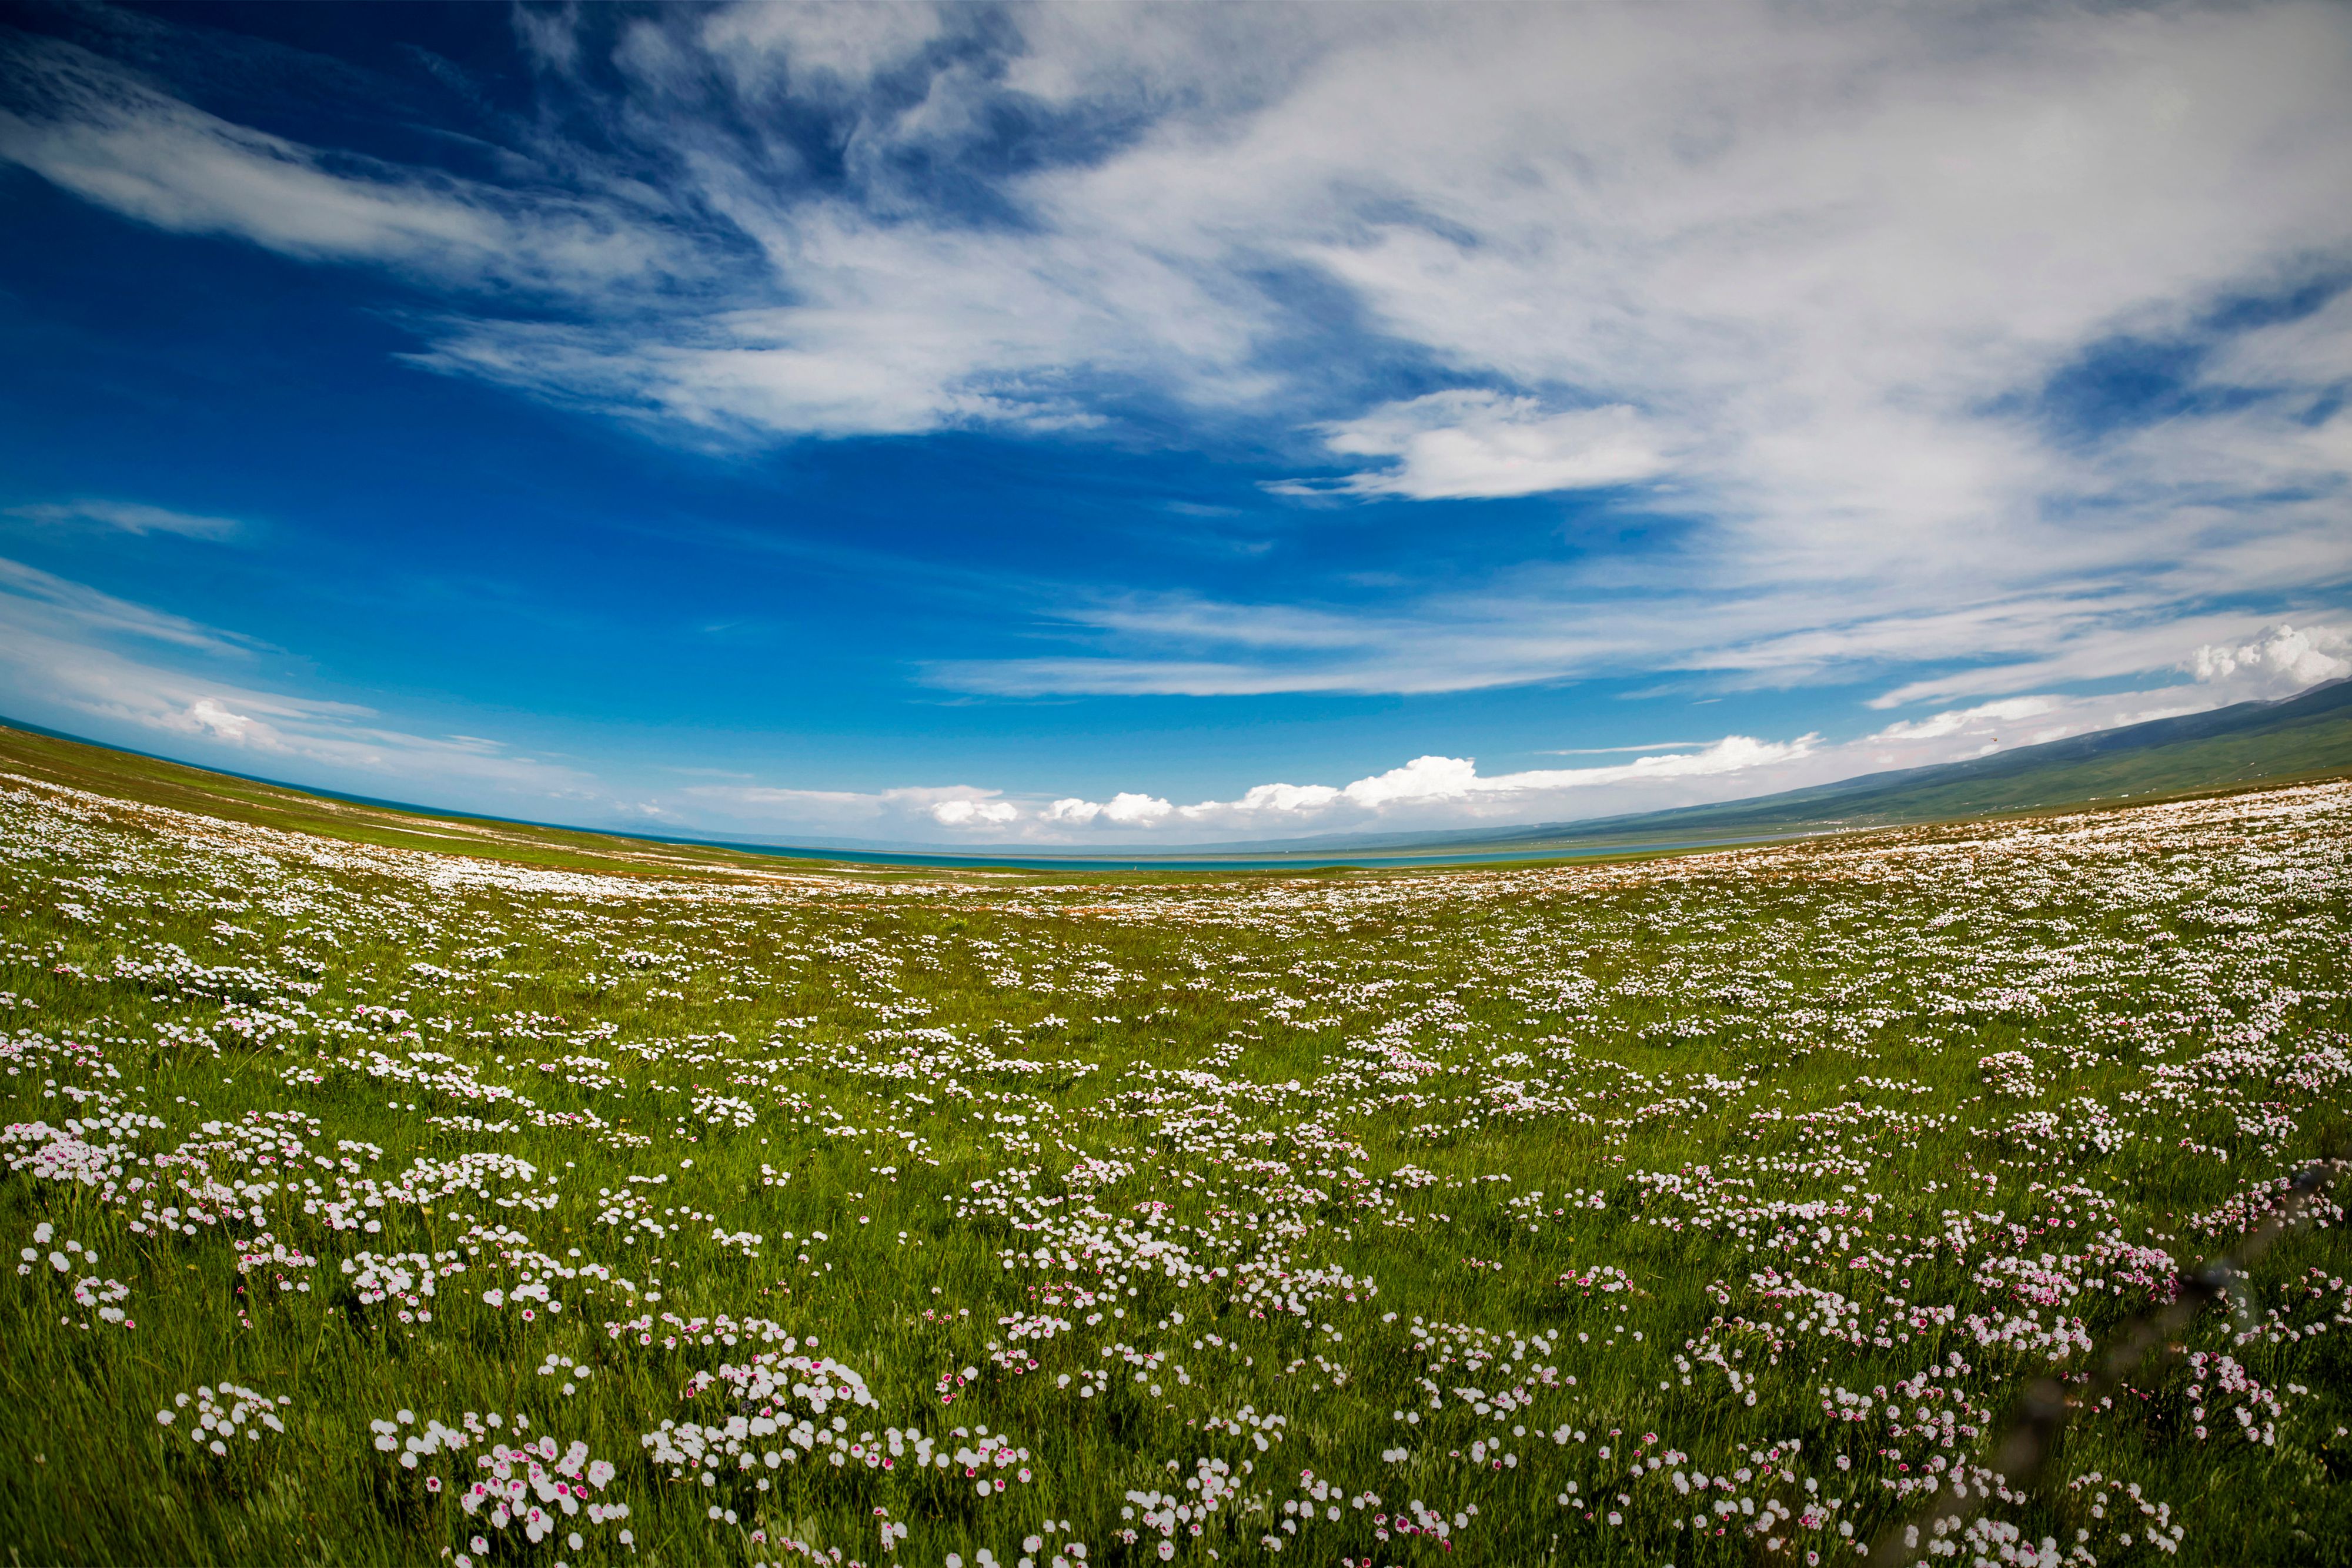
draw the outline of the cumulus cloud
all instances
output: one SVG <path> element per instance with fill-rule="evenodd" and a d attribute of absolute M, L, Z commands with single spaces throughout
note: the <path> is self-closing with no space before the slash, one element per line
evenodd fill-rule
<path fill-rule="evenodd" d="M 1342 786 L 1272 782 L 1253 786 L 1231 800 L 1212 800 L 1179 806 L 1158 797 L 1124 792 L 1103 803 L 1066 797 L 1038 810 L 1034 821 L 1050 827 L 1174 827 L 1192 831 L 1208 827 L 1246 832 L 1362 825 L 1396 817 L 1475 821 L 1558 809 L 1574 793 L 1603 787 L 1736 774 L 1810 756 L 1820 737 L 1810 735 L 1784 743 L 1728 736 L 1696 752 L 1645 756 L 1622 765 L 1483 774 L 1472 758 L 1428 755 Z"/>
<path fill-rule="evenodd" d="M 1267 783 L 1253 786 L 1232 803 L 1231 810 L 1239 814 L 1286 814 L 1302 815 L 1320 810 L 1346 798 L 1347 791 L 1339 787 L 1321 785 L 1295 785 L 1285 783 Z"/>
<path fill-rule="evenodd" d="M 1178 810 L 1168 800 L 1138 792 L 1119 792 L 1104 803 L 1078 798 L 1066 798 L 1055 800 L 1039 813 L 1039 820 L 1055 824 L 1085 825 L 1099 821 L 1122 826 L 1150 826 L 1169 818 Z"/>
<path fill-rule="evenodd" d="M 31 504 L 6 508 L 7 516 L 42 524 L 99 526 L 137 535 L 162 533 L 216 541 L 231 540 L 246 531 L 246 525 L 236 518 L 184 512 L 144 504 L 104 499 L 86 498 L 64 502 Z"/>
<path fill-rule="evenodd" d="M 1625 763 L 1580 768 L 1528 770 L 1488 776 L 1479 774 L 1471 759 L 1425 756 L 1388 772 L 1355 781 L 1339 792 L 1349 802 L 1375 810 L 1408 803 L 1534 795 L 1642 780 L 1682 779 L 1741 772 L 1808 756 L 1820 738 L 1810 734 L 1787 742 L 1770 742 L 1739 735 L 1727 736 L 1698 750 L 1644 756 Z"/>
<path fill-rule="evenodd" d="M 1168 818 L 1173 809 L 1167 800 L 1140 793 L 1122 792 L 1113 796 L 1102 808 L 1102 820 L 1121 825 L 1148 825 Z"/>
<path fill-rule="evenodd" d="M 943 826 L 961 827 L 976 825 L 1003 826 L 1018 819 L 1021 811 L 1009 801 L 958 798 L 939 801 L 929 809 L 933 821 Z"/>
<path fill-rule="evenodd" d="M 2322 626 L 2302 629 L 2282 625 L 2250 642 L 2232 646 L 2210 644 L 2198 648 L 2185 664 L 2189 673 L 2200 683 L 2225 683 L 2257 696 L 2284 696 L 2323 682 L 2339 679 L 2352 673 L 2352 637 L 2337 628 Z"/>

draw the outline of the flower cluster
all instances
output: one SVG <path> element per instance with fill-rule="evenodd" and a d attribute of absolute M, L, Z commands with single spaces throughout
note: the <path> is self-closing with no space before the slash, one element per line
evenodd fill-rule
<path fill-rule="evenodd" d="M 171 1407 L 158 1411 L 154 1418 L 160 1427 L 172 1429 L 184 1419 L 184 1429 L 191 1445 L 225 1458 L 239 1437 L 250 1444 L 259 1444 L 265 1432 L 282 1435 L 287 1429 L 278 1409 L 292 1405 L 291 1396 L 280 1396 L 275 1399 L 253 1390 L 226 1381 L 200 1386 L 193 1393 L 175 1396 Z"/>
<path fill-rule="evenodd" d="M 645 1538 L 667 1560 L 1028 1567 L 1305 1556 L 1370 1568 L 1443 1561 L 1854 1563 L 1890 1532 L 1933 1560 L 1990 1564 L 2208 1555 L 2293 1561 L 2304 1533 L 2352 1524 L 2331 1490 L 2352 1427 L 2336 1349 L 2352 1322 L 2344 1192 L 2322 1196 L 2231 1303 L 2181 1328 L 2178 1360 L 2074 1407 L 2060 1467 L 2036 1495 L 1993 1470 L 1995 1433 L 2029 1383 L 2081 1389 L 2099 1342 L 2278 1214 L 2352 1095 L 2352 786 L 2335 785 L 1618 863 L 1384 874 L 1115 880 L 710 864 L 647 849 L 625 875 L 341 841 L 0 778 L 1 1164 L 26 1223 L 3 1353 L 27 1387 L 79 1376 L 159 1410 L 153 1484 L 246 1507 L 250 1555 L 396 1557 L 425 1542 L 462 1567 L 619 1561 Z M 61 1429 L 23 1481 L 27 1536 L 43 1561 L 136 1557 L 118 1523 L 58 1503 L 109 1434 Z M 368 1407 L 329 1408 L 255 1393 L 325 1356 Z M 195 1365 L 234 1376 L 175 1396 Z"/>

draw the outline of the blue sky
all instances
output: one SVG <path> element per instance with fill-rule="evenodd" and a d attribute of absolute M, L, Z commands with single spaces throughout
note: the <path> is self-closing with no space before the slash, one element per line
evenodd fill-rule
<path fill-rule="evenodd" d="M 1681 0 L 1629 5 L 12 6 L 0 56 L 0 713 L 194 761 L 379 796 L 571 821 L 819 841 L 1168 844 L 1560 820 L 1755 793 L 2293 690 L 2352 671 L 2352 14 L 2338 5 L 1775 6 Z"/>

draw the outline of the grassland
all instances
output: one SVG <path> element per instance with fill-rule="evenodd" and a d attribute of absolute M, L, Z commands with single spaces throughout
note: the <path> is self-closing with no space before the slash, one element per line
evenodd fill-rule
<path fill-rule="evenodd" d="M 2208 1313 L 2115 1397 L 2075 1413 L 2046 1487 L 2015 1495 L 1982 1468 L 1991 1430 L 2024 1380 L 2084 1373 L 2097 1338 L 2254 1226 L 2290 1173 L 2352 1132 L 2346 1008 L 2352 786 L 2331 783 L 2160 806 L 1602 866 L 1188 881 L 835 873 L 488 824 L 453 855 L 448 827 L 13 740 L 0 794 L 0 1047 L 9 1075 L 0 1226 L 23 1262 L 0 1296 L 0 1533 L 25 1563 L 1106 1564 L 1183 1562 L 1848 1563 L 1960 1485 L 1986 1511 L 1948 1542 L 1960 1562 L 2297 1563 L 2352 1560 L 2352 1260 L 2339 1195 L 2260 1261 L 2241 1313 Z"/>

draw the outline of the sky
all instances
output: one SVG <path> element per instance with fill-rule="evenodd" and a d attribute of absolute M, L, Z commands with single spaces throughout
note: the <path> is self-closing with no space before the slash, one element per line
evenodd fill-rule
<path fill-rule="evenodd" d="M 205 765 L 366 795 L 542 821 L 819 844 L 1169 846 L 1555 821 L 1746 796 L 2294 691 L 2352 672 L 2352 14 L 2333 3 L 1198 5 L 11 5 L 0 9 L 0 715 Z"/>

